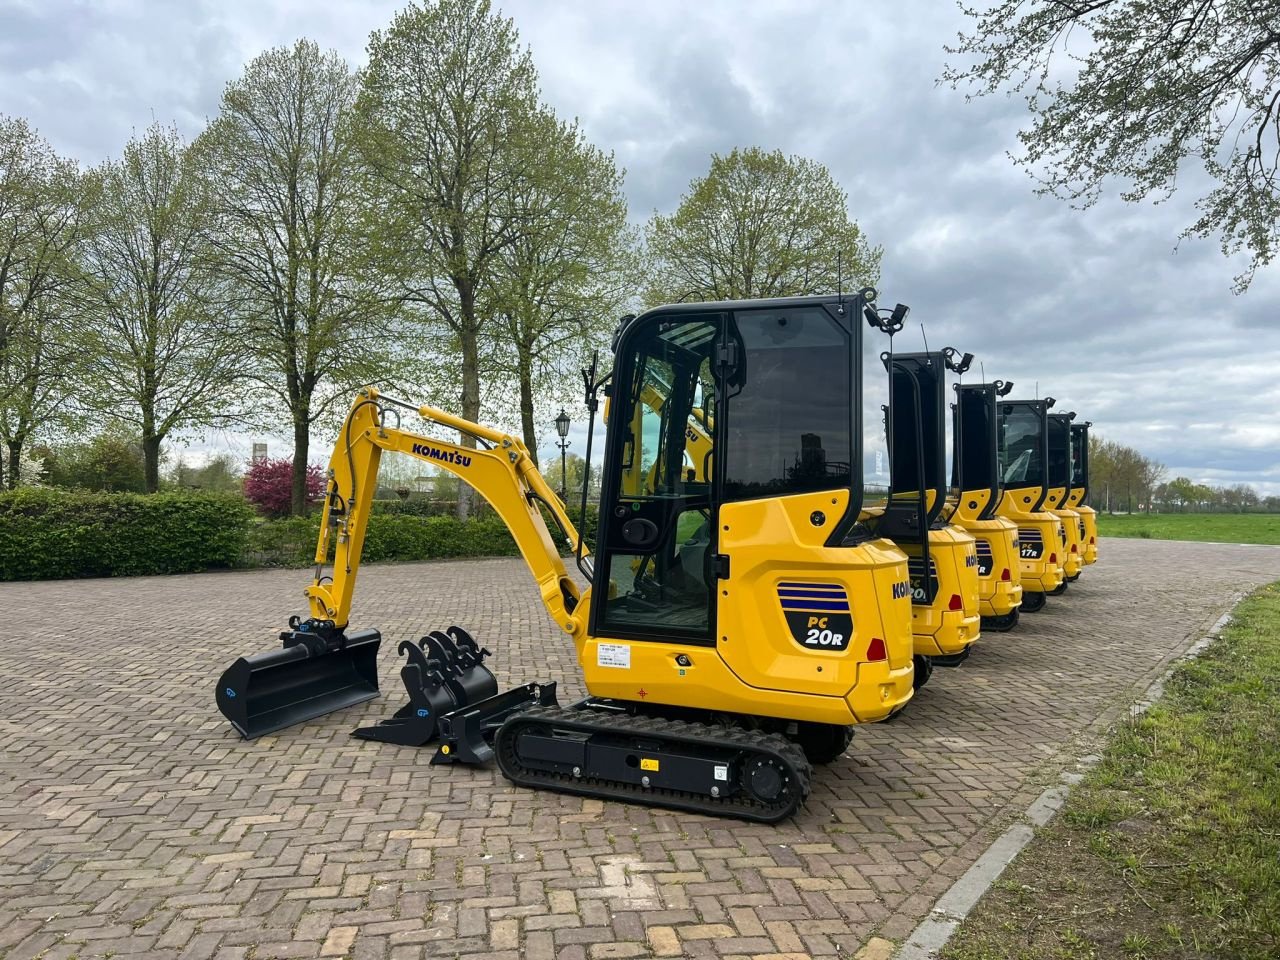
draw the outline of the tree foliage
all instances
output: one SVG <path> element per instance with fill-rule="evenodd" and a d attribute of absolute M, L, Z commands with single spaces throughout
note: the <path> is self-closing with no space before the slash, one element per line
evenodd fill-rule
<path fill-rule="evenodd" d="M 243 340 L 256 360 L 246 371 L 287 409 L 294 442 L 293 512 L 304 513 L 308 502 L 306 473 L 311 427 L 334 407 L 348 403 L 350 388 L 381 378 L 387 371 L 388 309 L 365 255 L 360 228 L 356 157 L 350 120 L 359 84 L 337 53 L 322 53 L 315 43 L 303 39 L 290 48 L 275 48 L 257 56 L 224 91 L 220 114 L 195 144 L 215 196 L 215 263 L 234 308 Z"/>
<path fill-rule="evenodd" d="M 670 218 L 655 214 L 646 227 L 646 238 L 655 273 L 646 298 L 651 304 L 700 300 L 723 300 L 833 293 L 841 283 L 847 289 L 873 285 L 878 278 L 882 249 L 870 246 L 848 211 L 848 198 L 822 163 L 753 147 L 712 156 L 708 175 L 693 181 L 675 213 Z"/>
<path fill-rule="evenodd" d="M 1091 434 L 1089 440 L 1090 502 L 1100 509 L 1110 513 L 1117 509 L 1127 512 L 1151 509 L 1154 493 L 1166 473 L 1166 467 L 1131 447 Z"/>
<path fill-rule="evenodd" d="M 76 325 L 70 321 L 67 294 L 77 277 L 72 258 L 82 235 L 81 183 L 74 163 L 58 157 L 49 144 L 20 119 L 0 118 L 0 441 L 4 441 L 6 464 L 0 466 L 0 475 L 11 489 L 22 483 L 22 451 L 34 434 L 49 427 L 67 415 L 82 351 L 77 346 Z"/>
<path fill-rule="evenodd" d="M 183 456 L 179 456 L 168 477 L 170 484 L 178 489 L 202 490 L 210 492 L 225 493 L 241 492 L 243 488 L 243 480 L 241 464 L 231 453 L 221 453 L 211 457 L 201 465 L 195 466 L 188 464 Z"/>
<path fill-rule="evenodd" d="M 537 103 L 536 73 L 529 52 L 520 48 L 514 22 L 494 12 L 488 0 L 440 0 L 429 4 L 412 3 L 396 15 L 388 29 L 371 34 L 358 111 L 362 129 L 361 144 L 379 219 L 376 240 L 382 261 L 395 273 L 405 299 L 445 328 L 460 355 L 459 402 L 462 417 L 475 421 L 481 414 L 481 338 L 489 318 L 478 306 L 485 286 L 520 223 L 510 195 L 526 174 L 520 163 L 523 142 Z M 475 438 L 463 434 L 461 444 L 473 447 Z M 458 512 L 465 515 L 469 500 L 461 498 Z"/>
<path fill-rule="evenodd" d="M 519 164 L 524 174 L 514 181 L 509 196 L 513 226 L 510 242 L 502 249 L 486 281 L 484 303 L 500 319 L 494 332 L 502 342 L 494 363 L 495 380 L 516 383 L 520 426 L 525 444 L 536 454 L 541 426 L 548 424 L 555 406 L 580 393 L 577 372 L 591 346 L 603 343 L 637 287 L 637 239 L 629 228 L 621 174 L 612 156 L 589 144 L 576 123 L 561 122 L 545 107 L 532 119 L 522 144 L 527 158 Z"/>
<path fill-rule="evenodd" d="M 269 459 L 263 458 L 252 462 L 246 471 L 244 479 L 244 496 L 264 514 L 275 517 L 289 516 L 293 512 L 293 464 L 290 458 Z M 308 503 L 318 502 L 324 495 L 325 484 L 323 471 L 318 464 L 308 464 L 303 472 L 306 481 L 305 492 Z"/>
<path fill-rule="evenodd" d="M 1183 236 L 1218 236 L 1225 254 L 1246 250 L 1250 266 L 1237 280 L 1239 290 L 1247 286 L 1257 268 L 1273 261 L 1280 243 L 1280 6 L 1263 0 L 1092 0 L 1088 2 L 1004 0 L 990 7 L 962 9 L 976 24 L 949 52 L 964 61 L 947 67 L 943 78 L 985 95 L 1007 87 L 1024 94 L 1035 119 L 1019 135 L 1024 151 L 1018 161 L 1040 179 L 1046 191 L 1088 207 L 1098 199 L 1110 178 L 1120 179 L 1126 201 L 1170 196 L 1188 164 L 1200 163 L 1214 185 L 1196 200 L 1199 217 L 1185 229 Z"/>
<path fill-rule="evenodd" d="M 126 492 L 143 493 L 146 489 L 146 473 L 144 452 L 137 438 L 119 425 L 115 425 L 85 441 L 64 443 L 54 446 L 35 446 L 31 452 L 42 461 L 48 485 L 69 489 L 96 492 Z"/>
<path fill-rule="evenodd" d="M 228 324 L 209 270 L 209 195 L 176 128 L 155 124 L 127 143 L 119 161 L 108 161 L 91 173 L 94 184 L 90 231 L 84 247 L 84 307 L 97 318 L 87 338 L 94 408 L 137 431 L 145 457 L 146 492 L 158 491 L 161 443 L 175 430 L 224 420 L 227 382 L 236 379 L 242 356 L 241 343 Z"/>

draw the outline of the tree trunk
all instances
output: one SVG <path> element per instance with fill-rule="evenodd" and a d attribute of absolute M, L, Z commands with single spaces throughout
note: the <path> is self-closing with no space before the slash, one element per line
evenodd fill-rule
<path fill-rule="evenodd" d="M 159 482 L 159 472 L 160 450 L 163 438 L 152 434 L 144 434 L 141 440 L 144 457 L 145 485 L 146 493 L 151 494 L 158 492 Z"/>
<path fill-rule="evenodd" d="M 532 352 L 528 345 L 522 343 L 517 345 L 519 396 L 523 439 L 535 466 L 538 466 L 537 437 L 533 416 L 534 412 L 532 374 Z"/>
<path fill-rule="evenodd" d="M 294 449 L 291 476 L 291 516 L 306 516 L 310 506 L 307 495 L 307 471 L 309 451 L 309 425 L 304 418 L 294 414 Z"/>
<path fill-rule="evenodd" d="M 474 292 L 467 283 L 458 283 L 462 319 L 460 341 L 462 356 L 462 373 L 461 412 L 463 419 L 477 423 L 480 413 L 480 385 L 479 381 L 478 324 L 475 318 L 475 303 Z M 463 481 L 458 487 L 457 516 L 463 521 L 470 516 L 473 490 Z M 460 445 L 469 448 L 476 447 L 475 438 L 463 433 L 460 437 Z"/>
<path fill-rule="evenodd" d="M 20 464 L 23 441 L 20 437 L 8 441 L 7 489 L 14 490 L 19 485 L 20 477 Z"/>

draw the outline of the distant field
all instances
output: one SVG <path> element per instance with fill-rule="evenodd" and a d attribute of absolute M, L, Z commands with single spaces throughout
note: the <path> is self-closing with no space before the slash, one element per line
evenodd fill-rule
<path fill-rule="evenodd" d="M 1100 513 L 1098 517 L 1099 535 L 1106 537 L 1119 537 L 1205 541 L 1235 543 L 1280 544 L 1280 514 L 1143 514 L 1110 516 Z"/>

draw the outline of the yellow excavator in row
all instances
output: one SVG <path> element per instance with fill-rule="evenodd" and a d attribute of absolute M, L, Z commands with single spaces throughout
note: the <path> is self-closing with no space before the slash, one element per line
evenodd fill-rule
<path fill-rule="evenodd" d="M 1020 572 L 1023 591 L 1021 611 L 1036 612 L 1044 607 L 1047 596 L 1061 594 L 1066 588 L 1066 533 L 1063 519 L 1052 511 L 1064 500 L 1070 481 L 1068 471 L 1070 454 L 1062 439 L 1061 422 L 1049 413 L 1056 401 L 1051 397 L 1033 400 L 1002 401 L 999 408 L 999 462 L 1004 484 L 1004 492 L 997 513 L 1018 524 Z"/>
<path fill-rule="evenodd" d="M 947 496 L 945 387 L 947 371 L 962 372 L 973 358 L 949 348 L 944 351 L 896 354 L 891 349 L 880 356 L 890 375 L 889 403 L 885 410 L 891 481 L 886 503 L 863 510 L 863 520 L 877 535 L 892 540 L 907 554 L 911 587 L 916 689 L 928 682 L 934 666 L 957 666 L 965 660 L 980 635 L 978 558 L 975 538 L 946 519 L 944 508 Z"/>
<path fill-rule="evenodd" d="M 1074 487 L 1073 480 L 1074 461 L 1072 448 L 1073 442 L 1072 423 L 1076 415 L 1072 412 L 1056 412 L 1049 415 L 1050 447 L 1050 471 L 1052 487 L 1049 495 L 1050 511 L 1061 520 L 1061 534 L 1064 546 L 1063 559 L 1063 584 L 1059 589 L 1064 592 L 1067 584 L 1078 579 L 1084 565 L 1084 555 L 1080 513 L 1069 504 Z"/>
<path fill-rule="evenodd" d="M 1005 632 L 1018 624 L 1023 591 L 1019 569 L 1019 544 L 1017 523 L 997 513 L 1003 490 L 999 461 L 998 400 L 1012 391 L 1013 383 L 997 380 L 991 383 L 957 384 L 953 416 L 953 495 L 947 503 L 947 520 L 975 538 L 978 563 L 978 595 L 982 629 Z"/>
<path fill-rule="evenodd" d="M 1083 563 L 1087 566 L 1097 562 L 1097 511 L 1087 503 L 1089 492 L 1089 428 L 1093 425 L 1089 420 L 1071 425 L 1072 463 L 1072 487 L 1068 505 L 1080 514 L 1080 534 Z"/>
<path fill-rule="evenodd" d="M 770 822 L 789 816 L 809 793 L 812 763 L 833 759 L 847 748 L 854 725 L 886 719 L 902 709 L 913 695 L 912 589 L 906 555 L 884 536 L 895 523 L 926 529 L 917 509 L 890 503 L 876 530 L 862 522 L 862 321 L 900 323 L 908 308 L 877 311 L 873 289 L 852 295 L 665 306 L 626 320 L 615 337 L 613 370 L 603 378 L 586 373 L 586 403 L 594 415 L 601 390 L 609 400 L 596 543 L 591 552 L 520 439 L 431 407 L 407 403 L 367 387 L 354 399 L 331 457 L 308 614 L 292 618 L 279 649 L 239 659 L 224 672 L 215 691 L 218 708 L 249 739 L 377 696 L 378 630 L 351 626 L 355 586 L 381 457 L 387 450 L 406 454 L 458 475 L 485 497 L 510 530 L 552 619 L 574 646 L 589 696 L 565 707 L 558 704 L 553 683 L 531 682 L 499 694 L 479 643 L 457 626 L 399 644 L 410 702 L 385 722 L 356 731 L 362 737 L 399 743 L 439 743 L 433 763 L 496 761 L 504 775 L 518 785 Z M 474 439 L 474 449 L 401 424 L 413 417 Z M 585 588 L 568 571 L 547 524 L 569 541 Z"/>

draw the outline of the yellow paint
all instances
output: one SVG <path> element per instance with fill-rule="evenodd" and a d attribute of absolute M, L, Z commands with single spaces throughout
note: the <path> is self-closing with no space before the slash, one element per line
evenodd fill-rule
<path fill-rule="evenodd" d="M 1019 528 L 1039 532 L 1044 546 L 1040 558 L 1019 557 L 1019 571 L 1023 591 L 1048 592 L 1056 588 L 1063 582 L 1065 545 L 1061 535 L 1059 518 L 1047 511 L 1031 511 L 1043 492 L 1040 487 L 1004 490 L 996 515 L 1012 520 Z"/>
<path fill-rule="evenodd" d="M 1018 555 L 1018 525 L 1011 520 L 998 516 L 983 520 L 979 518 L 986 509 L 991 497 L 990 489 L 964 491 L 958 496 L 947 501 L 951 511 L 950 522 L 978 540 L 985 540 L 991 548 L 991 567 L 987 576 L 978 577 L 978 604 L 981 617 L 1005 616 L 1021 605 L 1022 589 Z M 1007 580 L 1002 577 L 1006 570 L 1010 573 Z"/>
<path fill-rule="evenodd" d="M 1080 516 L 1083 526 L 1083 553 L 1085 565 L 1091 565 L 1097 561 L 1097 513 L 1093 508 L 1087 505 L 1075 507 Z"/>

